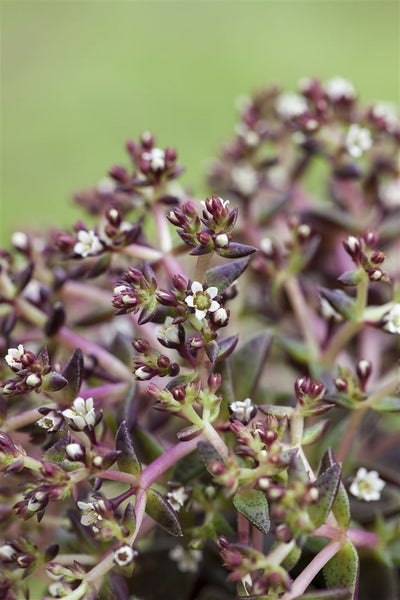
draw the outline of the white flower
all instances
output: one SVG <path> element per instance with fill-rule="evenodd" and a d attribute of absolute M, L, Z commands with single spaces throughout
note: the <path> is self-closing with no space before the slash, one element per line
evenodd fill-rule
<path fill-rule="evenodd" d="M 71 460 L 75 461 L 79 461 L 83 459 L 84 457 L 85 452 L 83 447 L 78 443 L 69 443 L 71 444 L 67 444 L 65 449 L 67 457 Z"/>
<path fill-rule="evenodd" d="M 39 386 L 41 383 L 41 377 L 36 374 L 32 373 L 26 379 L 26 384 L 30 387 L 34 388 Z"/>
<path fill-rule="evenodd" d="M 156 333 L 157 337 L 167 343 L 174 343 L 178 344 L 180 340 L 179 339 L 179 329 L 177 325 L 173 324 L 173 317 L 169 316 L 165 319 L 164 325 L 157 328 Z"/>
<path fill-rule="evenodd" d="M 228 234 L 224 233 L 221 232 L 215 236 L 214 242 L 216 247 L 219 248 L 224 248 L 228 246 L 230 241 L 229 238 Z"/>
<path fill-rule="evenodd" d="M 392 179 L 392 180 L 384 182 L 379 185 L 379 197 L 384 204 L 389 208 L 394 208 L 400 206 L 400 179 Z"/>
<path fill-rule="evenodd" d="M 169 557 L 176 562 L 178 567 L 180 571 L 189 573 L 189 571 L 193 573 L 197 571 L 198 565 L 201 560 L 202 556 L 202 552 L 198 550 L 192 550 L 194 549 L 187 550 L 179 544 L 173 548 L 169 553 Z"/>
<path fill-rule="evenodd" d="M 37 421 L 37 425 L 45 429 L 50 432 L 57 431 L 59 426 L 63 419 L 59 412 L 52 410 L 46 415 Z"/>
<path fill-rule="evenodd" d="M 308 108 L 307 102 L 305 98 L 299 94 L 293 93 L 282 93 L 278 98 L 276 104 L 276 109 L 279 116 L 284 119 L 291 119 L 302 115 L 307 112 Z"/>
<path fill-rule="evenodd" d="M 174 510 L 178 512 L 184 505 L 188 500 L 190 496 L 189 491 L 183 486 L 178 487 L 178 488 L 167 493 L 167 498 L 170 504 Z"/>
<path fill-rule="evenodd" d="M 396 303 L 384 318 L 385 322 L 384 328 L 391 333 L 396 334 L 400 334 L 400 303 Z"/>
<path fill-rule="evenodd" d="M 142 156 L 143 159 L 150 162 L 152 170 L 160 170 L 164 169 L 165 165 L 165 151 L 159 148 L 154 148 L 147 152 L 143 153 Z"/>
<path fill-rule="evenodd" d="M 20 343 L 17 348 L 9 348 L 8 353 L 5 357 L 7 364 L 14 370 L 19 370 L 23 368 L 23 365 L 21 361 L 21 358 L 25 352 L 24 346 Z"/>
<path fill-rule="evenodd" d="M 345 142 L 346 148 L 349 153 L 352 157 L 357 158 L 361 157 L 363 153 L 371 148 L 372 144 L 372 139 L 370 131 L 366 128 L 362 128 L 356 124 L 352 124 L 349 129 L 347 133 Z"/>
<path fill-rule="evenodd" d="M 229 318 L 226 309 L 222 307 L 221 307 L 214 312 L 213 315 L 212 319 L 214 324 L 221 327 L 227 324 Z"/>
<path fill-rule="evenodd" d="M 94 231 L 78 230 L 77 236 L 78 242 L 74 246 L 73 250 L 75 254 L 85 257 L 98 254 L 103 248 L 100 238 L 96 235 Z"/>
<path fill-rule="evenodd" d="M 0 559 L 11 561 L 15 559 L 18 553 L 17 552 L 15 548 L 11 545 L 7 543 L 3 544 L 5 545 L 0 546 Z"/>
<path fill-rule="evenodd" d="M 232 181 L 237 188 L 242 194 L 246 195 L 250 195 L 254 193 L 257 188 L 258 179 L 256 171 L 252 167 L 248 166 L 238 166 L 233 169 L 231 173 Z"/>
<path fill-rule="evenodd" d="M 352 83 L 348 80 L 344 78 L 340 77 L 334 77 L 328 81 L 325 85 L 325 89 L 326 93 L 330 99 L 334 101 L 338 101 L 343 98 L 350 100 L 355 97 L 355 89 Z"/>
<path fill-rule="evenodd" d="M 28 248 L 29 244 L 29 239 L 26 233 L 22 232 L 14 232 L 12 235 L 11 240 L 14 247 L 21 250 L 25 250 Z"/>
<path fill-rule="evenodd" d="M 230 404 L 229 406 L 232 416 L 237 420 L 243 423 L 248 423 L 254 416 L 256 411 L 256 407 L 252 403 L 251 398 L 247 398 L 243 401 L 236 401 Z"/>
<path fill-rule="evenodd" d="M 375 501 L 380 499 L 381 492 L 385 485 L 384 481 L 380 479 L 377 471 L 371 471 L 369 472 L 363 467 L 358 470 L 356 476 L 350 487 L 350 491 L 352 495 L 359 499 L 367 501 Z"/>
<path fill-rule="evenodd" d="M 192 295 L 188 295 L 185 299 L 186 304 L 190 307 L 195 309 L 195 315 L 198 320 L 205 318 L 208 312 L 215 312 L 221 305 L 213 299 L 218 295 L 218 289 L 215 287 L 211 287 L 204 289 L 202 284 L 194 280 L 191 287 Z"/>
<path fill-rule="evenodd" d="M 138 379 L 143 381 L 148 380 L 152 378 L 152 372 L 150 368 L 145 366 L 139 366 L 134 372 L 135 375 Z"/>
<path fill-rule="evenodd" d="M 93 404 L 93 398 L 88 398 L 86 399 L 79 397 L 74 400 L 72 407 L 61 412 L 69 423 L 79 430 L 82 430 L 86 427 L 94 428 L 96 421 L 96 416 Z"/>
<path fill-rule="evenodd" d="M 117 565 L 121 566 L 125 566 L 131 563 L 137 554 L 137 551 L 133 550 L 133 548 L 127 544 L 125 544 L 114 551 L 114 560 Z"/>
<path fill-rule="evenodd" d="M 98 522 L 102 520 L 102 517 L 97 510 L 96 504 L 93 502 L 88 502 L 78 501 L 77 504 L 79 508 L 83 513 L 80 521 L 82 525 L 87 526 L 91 526 L 94 532 L 98 532 L 100 530 L 97 526 Z"/>
<path fill-rule="evenodd" d="M 249 147 L 256 147 L 260 140 L 258 133 L 248 128 L 248 126 L 243 123 L 239 123 L 235 128 L 236 133 L 242 138 L 245 144 Z"/>

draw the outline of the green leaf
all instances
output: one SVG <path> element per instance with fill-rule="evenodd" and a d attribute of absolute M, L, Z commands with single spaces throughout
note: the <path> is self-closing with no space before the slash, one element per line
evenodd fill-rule
<path fill-rule="evenodd" d="M 191 425 L 191 426 L 185 428 L 181 430 L 176 434 L 177 438 L 181 441 L 187 441 L 191 440 L 200 435 L 201 431 L 203 430 L 204 426 L 195 425 Z"/>
<path fill-rule="evenodd" d="M 336 497 L 332 507 L 332 511 L 340 527 L 344 530 L 348 527 L 350 520 L 350 504 L 347 492 L 343 483 L 340 481 Z M 320 470 L 325 470 L 336 464 L 333 455 L 331 448 L 329 448 L 325 453 L 322 460 Z"/>
<path fill-rule="evenodd" d="M 181 527 L 176 513 L 168 502 L 160 493 L 153 489 L 149 489 L 147 492 L 146 513 L 157 523 L 164 529 L 172 535 L 177 536 L 181 536 L 183 535 Z"/>
<path fill-rule="evenodd" d="M 175 465 L 172 478 L 174 481 L 178 481 L 181 483 L 186 484 L 194 478 L 206 472 L 205 466 L 199 454 L 200 453 L 196 451 L 194 451 L 184 457 Z"/>
<path fill-rule="evenodd" d="M 250 258 L 246 257 L 231 262 L 226 264 L 220 265 L 211 269 L 206 272 L 206 279 L 208 286 L 216 286 L 220 294 L 224 291 L 242 274 L 249 264 Z"/>
<path fill-rule="evenodd" d="M 371 406 L 375 411 L 382 412 L 400 412 L 400 396 L 386 396 L 388 397 L 381 398 L 372 404 Z"/>
<path fill-rule="evenodd" d="M 309 357 L 309 352 L 307 347 L 305 343 L 297 340 L 294 340 L 288 337 L 280 337 L 280 342 L 283 347 L 293 359 L 301 363 L 308 363 Z"/>
<path fill-rule="evenodd" d="M 135 447 L 142 461 L 147 464 L 152 462 L 164 453 L 164 448 L 151 433 L 144 429 L 135 426 L 132 430 L 132 437 L 134 441 Z"/>
<path fill-rule="evenodd" d="M 350 541 L 347 541 L 345 545 L 340 549 L 324 567 L 323 572 L 328 586 L 333 588 L 338 587 L 344 587 L 348 588 L 350 592 L 349 599 L 354 600 L 357 598 L 358 577 L 359 569 L 359 560 L 357 552 L 353 545 Z"/>
<path fill-rule="evenodd" d="M 343 285 L 350 286 L 354 286 L 358 285 L 363 278 L 364 276 L 364 271 L 362 269 L 358 270 L 348 271 L 342 274 L 338 279 Z"/>
<path fill-rule="evenodd" d="M 129 501 L 124 511 L 124 513 L 121 520 L 121 525 L 127 529 L 130 535 L 135 531 L 136 523 L 136 518 L 132 502 Z"/>
<path fill-rule="evenodd" d="M 268 331 L 264 331 L 249 340 L 234 353 L 231 358 L 233 382 L 235 392 L 237 400 L 242 400 L 250 396 L 255 391 L 265 363 L 272 341 L 272 336 Z"/>
<path fill-rule="evenodd" d="M 71 356 L 62 373 L 63 377 L 67 380 L 67 384 L 63 389 L 62 396 L 65 403 L 71 404 L 78 396 L 82 381 L 83 373 L 83 355 L 81 349 L 77 348 Z"/>
<path fill-rule="evenodd" d="M 298 562 L 300 559 L 302 552 L 301 548 L 296 544 L 282 562 L 281 565 L 286 571 L 290 571 Z"/>
<path fill-rule="evenodd" d="M 121 452 L 117 459 L 119 469 L 123 472 L 131 474 L 137 477 L 141 474 L 141 466 L 136 454 L 133 444 L 131 436 L 129 432 L 125 421 L 123 421 L 118 430 L 116 436 L 116 450 Z"/>
<path fill-rule="evenodd" d="M 210 462 L 216 460 L 220 462 L 223 462 L 222 458 L 214 448 L 209 442 L 204 442 L 200 441 L 197 446 L 200 456 L 203 462 L 206 467 L 208 466 Z"/>
<path fill-rule="evenodd" d="M 263 492 L 256 490 L 250 490 L 236 493 L 233 498 L 233 503 L 236 509 L 242 514 L 256 527 L 265 534 L 267 534 L 270 528 L 270 524 L 268 503 Z"/>
<path fill-rule="evenodd" d="M 321 420 L 305 428 L 303 434 L 302 441 L 302 445 L 305 446 L 313 444 L 320 440 L 325 433 L 328 427 L 329 423 L 329 419 L 324 419 L 326 420 Z"/>
<path fill-rule="evenodd" d="M 316 528 L 320 526 L 325 520 L 331 510 L 336 497 L 341 479 L 341 466 L 337 463 L 335 463 L 319 476 L 313 485 L 319 490 L 319 498 L 316 504 L 309 506 L 308 513 Z"/>

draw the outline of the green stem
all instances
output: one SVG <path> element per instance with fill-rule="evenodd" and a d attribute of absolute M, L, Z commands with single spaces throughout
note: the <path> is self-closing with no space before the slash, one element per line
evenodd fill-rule
<path fill-rule="evenodd" d="M 314 335 L 314 329 L 309 318 L 310 309 L 306 302 L 297 277 L 291 276 L 285 280 L 283 285 L 289 299 L 308 349 L 309 357 L 309 362 L 313 363 L 317 360 L 320 352 L 319 345 Z"/>

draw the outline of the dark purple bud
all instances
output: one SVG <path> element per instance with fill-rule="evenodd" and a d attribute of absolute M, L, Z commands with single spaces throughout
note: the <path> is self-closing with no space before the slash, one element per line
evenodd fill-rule
<path fill-rule="evenodd" d="M 129 179 L 128 173 L 127 171 L 123 166 L 119 165 L 114 165 L 114 166 L 110 168 L 108 172 L 110 176 L 111 177 L 120 183 L 126 183 Z"/>

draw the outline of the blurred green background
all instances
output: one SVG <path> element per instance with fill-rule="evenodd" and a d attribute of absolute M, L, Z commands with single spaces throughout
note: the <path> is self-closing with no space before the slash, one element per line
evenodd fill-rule
<path fill-rule="evenodd" d="M 188 167 L 184 180 L 197 193 L 204 192 L 202 181 L 206 161 L 231 134 L 235 121 L 234 103 L 236 98 L 262 84 L 278 82 L 292 88 L 303 75 L 315 75 L 327 78 L 339 74 L 353 81 L 365 101 L 383 100 L 398 101 L 399 90 L 399 2 L 395 1 L 342 0 L 244 1 L 129 1 L 24 1 L 2 0 L 2 16 L 2 180 L 1 237 L 6 244 L 12 229 L 34 224 L 68 225 L 76 216 L 70 201 L 72 191 L 98 182 L 113 163 L 126 161 L 122 143 L 129 137 L 137 138 L 143 130 L 155 132 L 161 146 L 172 145 L 178 149 L 181 163 Z"/>

